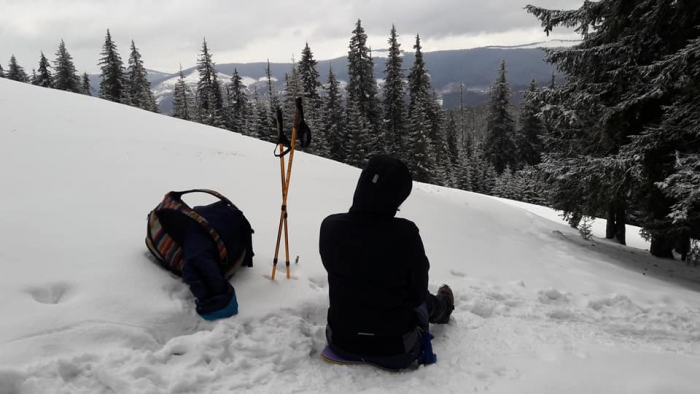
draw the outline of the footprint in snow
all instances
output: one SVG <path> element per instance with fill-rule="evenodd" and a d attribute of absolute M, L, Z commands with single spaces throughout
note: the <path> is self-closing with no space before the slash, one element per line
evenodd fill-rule
<path fill-rule="evenodd" d="M 327 276 L 323 275 L 322 275 L 311 277 L 307 280 L 309 280 L 310 287 L 313 289 L 323 290 L 328 285 Z"/>
<path fill-rule="evenodd" d="M 53 283 L 40 287 L 32 287 L 27 289 L 26 292 L 30 294 L 36 302 L 46 304 L 57 304 L 63 300 L 65 294 L 71 289 L 71 286 L 65 283 Z"/>
<path fill-rule="evenodd" d="M 463 272 L 454 270 L 450 270 L 450 274 L 451 274 L 456 277 L 461 278 L 463 278 L 467 276 L 467 274 Z"/>

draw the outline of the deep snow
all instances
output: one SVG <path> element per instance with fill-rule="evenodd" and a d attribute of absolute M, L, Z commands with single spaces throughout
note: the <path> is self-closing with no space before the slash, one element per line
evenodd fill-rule
<path fill-rule="evenodd" d="M 2 241 L 0 249 L 0 393 L 106 393 L 301 392 L 424 393 L 428 392 L 563 393 L 697 393 L 700 370 L 700 271 L 683 263 L 653 259 L 641 248 L 623 247 L 598 238 L 585 242 L 549 209 L 418 183 L 399 214 L 418 224 L 431 262 L 431 289 L 448 282 L 456 293 L 456 310 L 449 325 L 433 327 L 438 364 L 394 375 L 371 368 L 328 365 L 320 360 L 327 302 L 327 280 L 317 250 L 319 224 L 327 214 L 348 210 L 359 170 L 300 152 L 295 157 L 288 204 L 292 255 L 301 257 L 292 268 L 292 279 L 269 280 L 281 198 L 278 160 L 272 156 L 273 145 L 235 134 L 92 98 L 0 79 L 0 234 Z M 152 263 L 144 244 L 146 216 L 168 190 L 209 187 L 228 195 L 244 212 L 254 226 L 255 267 L 241 270 L 232 280 L 238 295 L 240 314 L 232 318 L 212 323 L 202 321 L 194 311 L 190 294 L 181 282 Z M 645 244 L 630 230 L 631 243 L 642 248 Z M 188 199 L 194 204 L 212 200 Z"/>

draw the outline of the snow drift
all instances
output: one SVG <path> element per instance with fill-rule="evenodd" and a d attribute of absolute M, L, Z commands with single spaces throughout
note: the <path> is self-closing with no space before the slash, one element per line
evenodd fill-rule
<path fill-rule="evenodd" d="M 348 210 L 359 170 L 300 152 L 296 155 L 289 196 L 291 254 L 300 258 L 292 268 L 293 279 L 269 280 L 280 206 L 279 163 L 272 155 L 273 145 L 225 131 L 158 115 L 94 98 L 31 86 L 2 79 L 0 83 L 0 270 L 0 393 L 103 393 L 302 392 L 423 393 L 427 392 L 570 393 L 686 393 L 697 392 L 697 377 L 700 373 L 700 272 L 680 262 L 652 259 L 644 250 L 614 245 L 598 238 L 585 242 L 546 209 L 419 183 L 399 214 L 418 223 L 431 263 L 431 289 L 448 282 L 456 293 L 456 309 L 450 325 L 433 327 L 438 364 L 392 375 L 369 367 L 334 366 L 321 361 L 327 303 L 327 280 L 317 250 L 319 224 L 327 214 Z M 168 190 L 209 187 L 229 196 L 245 213 L 256 231 L 254 267 L 240 271 L 232 280 L 240 305 L 240 314 L 224 321 L 204 322 L 196 315 L 187 287 L 151 262 L 144 244 L 146 216 Z M 187 200 L 194 205 L 209 200 Z"/>

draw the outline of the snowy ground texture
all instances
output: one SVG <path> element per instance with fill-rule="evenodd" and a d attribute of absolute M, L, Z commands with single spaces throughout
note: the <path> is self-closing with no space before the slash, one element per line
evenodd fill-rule
<path fill-rule="evenodd" d="M 700 393 L 700 270 L 680 262 L 651 259 L 633 228 L 628 231 L 634 248 L 615 245 L 599 238 L 585 242 L 550 210 L 420 183 L 399 212 L 419 225 L 431 263 L 431 290 L 446 282 L 456 291 L 456 310 L 449 325 L 434 327 L 437 364 L 393 375 L 373 368 L 329 365 L 320 360 L 327 304 L 327 280 L 317 249 L 319 224 L 327 214 L 348 210 L 359 170 L 299 152 L 295 159 L 289 199 L 292 256 L 301 256 L 290 280 L 269 281 L 281 199 L 278 162 L 272 155 L 273 145 L 219 130 L 91 98 L 0 79 L 0 301 L 0 394 L 21 393 L 429 393 Z M 223 321 L 205 323 L 195 313 L 187 287 L 151 262 L 144 245 L 146 215 L 168 190 L 208 187 L 224 193 L 243 209 L 255 229 L 255 267 L 243 270 L 232 279 L 238 294 L 241 314 Z M 190 200 L 193 205 L 212 200 Z"/>

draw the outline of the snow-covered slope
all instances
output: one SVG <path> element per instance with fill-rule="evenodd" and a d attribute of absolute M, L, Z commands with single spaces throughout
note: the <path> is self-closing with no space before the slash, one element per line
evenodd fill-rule
<path fill-rule="evenodd" d="M 327 280 L 317 251 L 318 227 L 326 215 L 348 209 L 359 170 L 299 152 L 295 158 L 289 198 L 291 255 L 300 257 L 291 280 L 269 280 L 280 205 L 279 163 L 270 144 L 214 128 L 198 125 L 81 95 L 50 90 L 0 79 L 0 271 L 0 393 L 205 393 L 209 392 L 284 393 L 377 393 L 476 392 L 515 393 L 695 393 L 700 372 L 700 328 L 699 271 L 677 262 L 655 260 L 642 250 L 618 246 L 599 239 L 583 242 L 574 230 L 529 211 L 486 196 L 417 183 L 400 214 L 418 223 L 431 261 L 431 289 L 448 282 L 456 292 L 456 310 L 449 325 L 433 327 L 438 364 L 394 375 L 367 367 L 333 366 L 320 361 L 327 304 Z M 255 267 L 243 270 L 232 279 L 240 304 L 240 315 L 210 324 L 197 318 L 186 286 L 151 262 L 144 245 L 146 215 L 169 190 L 206 187 L 221 191 L 242 208 L 254 227 Z M 188 200 L 194 204 L 211 200 Z"/>

